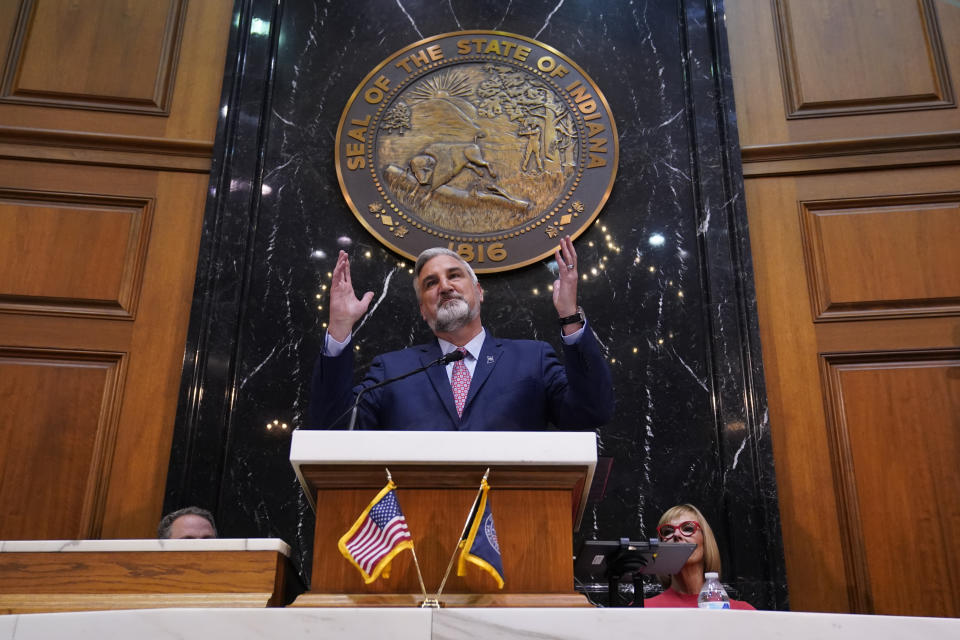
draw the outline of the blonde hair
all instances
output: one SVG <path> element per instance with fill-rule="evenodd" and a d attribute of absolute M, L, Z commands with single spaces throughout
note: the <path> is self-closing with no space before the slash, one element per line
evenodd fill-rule
<path fill-rule="evenodd" d="M 690 515 L 700 526 L 703 536 L 703 544 L 702 542 L 704 572 L 721 572 L 721 559 L 715 536 L 709 524 L 701 512 L 694 505 L 687 503 L 672 507 L 662 514 L 657 527 L 683 515 Z M 662 586 L 667 587 L 671 584 L 671 575 L 657 575 Z"/>

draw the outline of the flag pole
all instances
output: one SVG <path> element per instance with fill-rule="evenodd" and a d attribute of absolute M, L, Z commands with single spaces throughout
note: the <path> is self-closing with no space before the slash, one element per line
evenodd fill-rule
<path fill-rule="evenodd" d="M 427 600 L 427 595 L 421 571 L 415 551 L 415 547 L 410 548 L 414 561 L 419 583 L 420 583 L 422 593 L 425 601 Z M 389 484 L 392 482 L 392 476 L 389 470 L 389 468 L 385 467 L 386 476 Z"/>
<path fill-rule="evenodd" d="M 458 541 L 440 585 L 437 591 L 436 598 L 439 599 L 453 566 L 458 550 L 471 521 L 474 511 L 478 504 L 482 493 L 483 482 L 487 480 L 491 469 L 488 467 L 482 479 L 481 484 L 471 508 L 469 511 Z"/>
<path fill-rule="evenodd" d="M 414 547 L 411 547 L 411 549 L 419 582 L 424 599 L 424 602 L 420 605 L 423 607 L 434 606 L 438 606 L 431 603 L 426 591 L 420 567 Z"/>

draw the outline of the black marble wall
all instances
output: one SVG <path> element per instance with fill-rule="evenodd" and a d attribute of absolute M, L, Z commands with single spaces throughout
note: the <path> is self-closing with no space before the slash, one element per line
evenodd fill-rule
<path fill-rule="evenodd" d="M 192 503 L 213 509 L 224 536 L 280 536 L 292 545 L 297 566 L 310 567 L 312 515 L 288 462 L 290 431 L 305 421 L 309 373 L 322 341 L 326 299 L 322 290 L 340 247 L 350 250 L 358 290 L 374 289 L 379 302 L 354 337 L 361 366 L 380 350 L 421 342 L 430 334 L 418 315 L 408 272 L 355 219 L 340 193 L 334 167 L 334 137 L 342 109 L 365 74 L 394 51 L 430 35 L 466 29 L 500 30 L 528 36 L 558 49 L 578 63 L 606 94 L 620 134 L 620 166 L 616 184 L 601 217 L 576 243 L 582 271 L 581 301 L 608 355 L 616 382 L 617 418 L 600 431 L 601 455 L 614 459 L 605 498 L 587 509 L 581 538 L 649 538 L 663 509 L 682 501 L 702 508 L 718 535 L 724 559 L 724 581 L 759 608 L 787 608 L 772 451 L 767 414 L 722 6 L 707 0 L 527 0 L 238 0 L 226 72 L 218 141 L 204 227 L 165 506 L 168 510 Z M 554 310 L 544 287 L 554 280 L 544 263 L 485 278 L 484 324 L 496 335 L 559 341 Z"/>

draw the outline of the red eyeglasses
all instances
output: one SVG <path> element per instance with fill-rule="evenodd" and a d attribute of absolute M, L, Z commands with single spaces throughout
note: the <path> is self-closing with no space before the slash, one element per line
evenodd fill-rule
<path fill-rule="evenodd" d="M 694 521 L 684 521 L 678 525 L 668 524 L 662 524 L 656 529 L 661 540 L 664 540 L 674 536 L 677 531 L 684 537 L 689 537 L 695 534 L 700 528 L 699 522 Z"/>

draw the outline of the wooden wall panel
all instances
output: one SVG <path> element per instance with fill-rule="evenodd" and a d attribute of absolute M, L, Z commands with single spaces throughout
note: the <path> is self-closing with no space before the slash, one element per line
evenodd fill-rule
<path fill-rule="evenodd" d="M 152 219 L 153 201 L 96 195 L 0 189 L 0 255 L 7 257 L 0 265 L 0 310 L 23 311 L 69 315 L 98 315 L 131 319 L 135 316 Z"/>
<path fill-rule="evenodd" d="M 17 0 L 0 3 L 0 51 L 3 55 L 4 98 L 0 99 L 0 157 L 41 157 L 46 159 L 119 166 L 159 167 L 204 172 L 209 170 L 233 2 L 229 0 L 190 2 L 183 0 L 109 0 L 87 3 L 64 0 Z M 33 17 L 24 24 L 23 16 Z"/>
<path fill-rule="evenodd" d="M 755 180 L 746 185 L 746 202 L 754 264 L 762 347 L 773 444 L 790 604 L 793 610 L 843 612 L 851 610 L 840 538 L 830 532 L 835 531 L 840 516 L 829 461 L 830 446 L 825 428 L 825 410 L 820 387 L 817 341 L 804 267 L 804 254 L 800 236 L 799 196 L 796 180 Z"/>
<path fill-rule="evenodd" d="M 801 203 L 803 237 L 816 320 L 828 320 L 960 313 L 960 253 L 955 242 L 960 236 L 960 206 L 957 193 L 945 193 Z"/>
<path fill-rule="evenodd" d="M 960 62 L 960 5 L 932 0 L 726 0 L 726 17 L 743 165 L 791 607 L 798 610 L 921 615 L 959 615 L 960 555 L 956 554 L 958 437 L 957 358 L 960 347 L 960 119 L 956 103 Z"/>
<path fill-rule="evenodd" d="M 153 537 L 161 513 L 205 200 L 234 0 L 14 0 L 0 3 L 0 239 L 0 457 L 0 538 Z"/>
<path fill-rule="evenodd" d="M 185 14 L 185 0 L 103 0 L 87 5 L 70 0 L 26 0 L 21 5 L 3 78 L 0 102 L 77 107 L 162 114 L 168 111 Z"/>
<path fill-rule="evenodd" d="M 950 587 L 960 583 L 960 476 L 956 471 L 960 466 L 960 350 L 943 351 L 824 356 L 824 372 L 832 399 L 829 426 L 834 444 L 834 458 L 843 500 L 845 528 L 836 532 L 847 541 L 853 596 L 863 609 L 905 616 L 924 610 L 926 616 L 960 616 L 960 592 Z"/>
<path fill-rule="evenodd" d="M 193 288 L 208 181 L 207 175 L 156 172 L 156 215 L 146 267 L 138 317 L 131 334 L 129 376 L 116 447 L 117 454 L 111 472 L 102 537 L 153 536 L 162 509 Z"/>
<path fill-rule="evenodd" d="M 776 16 L 776 33 L 788 118 L 805 117 L 951 107 L 955 104 L 938 21 L 932 0 L 909 2 L 898 0 L 774 0 L 772 5 Z"/>
<path fill-rule="evenodd" d="M 81 351 L 0 348 L 0 470 L 0 539 L 76 537 L 93 538 L 98 536 L 102 521 L 106 482 L 112 460 L 124 366 L 122 354 Z"/>
<path fill-rule="evenodd" d="M 935 615 L 943 609 L 914 600 L 890 609 L 890 594 L 910 589 L 911 581 L 942 573 L 944 564 L 960 562 L 943 554 L 912 554 L 910 575 L 875 570 L 873 562 L 902 551 L 897 540 L 865 531 L 880 526 L 876 520 L 863 521 L 861 535 L 854 531 L 867 509 L 852 507 L 861 493 L 872 498 L 868 511 L 886 513 L 886 527 L 910 520 L 918 512 L 938 513 L 945 502 L 960 504 L 960 495 L 943 485 L 946 494 L 916 493 L 907 511 L 896 493 L 885 492 L 868 477 L 862 479 L 855 461 L 865 456 L 879 469 L 901 465 L 917 468 L 930 466 L 924 451 L 939 446 L 943 428 L 956 422 L 956 368 L 944 369 L 939 383 L 920 376 L 918 381 L 898 386 L 902 376 L 871 389 L 863 385 L 847 387 L 847 379 L 832 386 L 830 368 L 823 369 L 824 357 L 833 362 L 862 362 L 871 353 L 940 353 L 960 346 L 960 319 L 954 314 L 920 318 L 862 319 L 853 317 L 833 322 L 814 322 L 816 308 L 810 296 L 812 270 L 807 270 L 802 227 L 805 203 L 868 202 L 880 196 L 902 202 L 915 202 L 936 193 L 936 202 L 950 202 L 960 175 L 960 166 L 822 175 L 755 178 L 745 184 L 755 275 L 791 606 L 796 610 Z M 939 414 L 941 432 L 919 428 L 890 437 L 924 436 L 912 445 L 879 450 L 871 440 L 885 437 L 891 428 L 912 421 L 923 426 L 932 413 Z M 861 410 L 876 403 L 875 410 L 889 413 L 881 425 Z M 855 235 L 846 237 L 853 254 L 869 246 Z M 856 439 L 838 448 L 837 433 L 856 433 Z M 960 246 L 960 234 L 937 240 L 947 247 Z M 944 265 L 944 283 L 956 281 L 956 269 Z M 890 272 L 890 292 L 901 286 L 896 268 Z M 886 271 L 877 270 L 871 285 L 884 286 Z M 882 362 L 914 361 L 905 356 L 887 356 Z M 856 491 L 847 488 L 852 469 L 856 469 Z M 892 227 L 878 225 L 881 235 Z M 894 210 L 890 215 L 915 215 Z M 845 406 L 858 408 L 847 415 Z M 960 573 L 960 563 L 949 570 Z M 888 407 L 903 403 L 895 412 Z"/>
<path fill-rule="evenodd" d="M 0 346 L 11 348 L 69 350 L 100 350 L 122 354 L 125 364 L 123 395 L 118 408 L 117 429 L 112 451 L 113 464 L 103 467 L 102 521 L 94 533 L 99 537 L 136 537 L 153 535 L 161 511 L 191 297 L 208 178 L 205 174 L 168 172 L 0 159 L 0 171 L 7 193 L 70 193 L 72 202 L 129 202 L 152 203 L 154 215 L 142 217 L 151 224 L 136 236 L 150 239 L 143 251 L 142 280 L 135 317 L 103 318 L 31 313 L 27 310 L 0 309 Z M 86 247 L 90 257 L 72 250 L 74 238 L 62 238 L 66 254 L 83 266 L 88 259 L 97 261 L 96 248 Z M 76 527 L 61 523 L 62 529 L 24 536 L 66 538 L 77 535 Z M 30 469 L 34 477 L 44 475 L 46 466 L 62 464 L 53 456 L 42 462 L 33 460 Z M 66 411 L 56 428 L 69 433 L 83 426 L 73 425 L 74 415 Z M 30 419 L 31 429 L 38 430 L 42 415 Z M 120 244 L 128 248 L 132 230 L 128 230 Z M 87 400 L 98 406 L 102 399 L 90 396 Z M 32 482 L 22 481 L 21 491 Z"/>
<path fill-rule="evenodd" d="M 745 176 L 766 175 L 952 162 L 960 161 L 960 110 L 955 108 L 960 66 L 960 6 L 931 0 L 726 0 L 726 20 Z"/>

